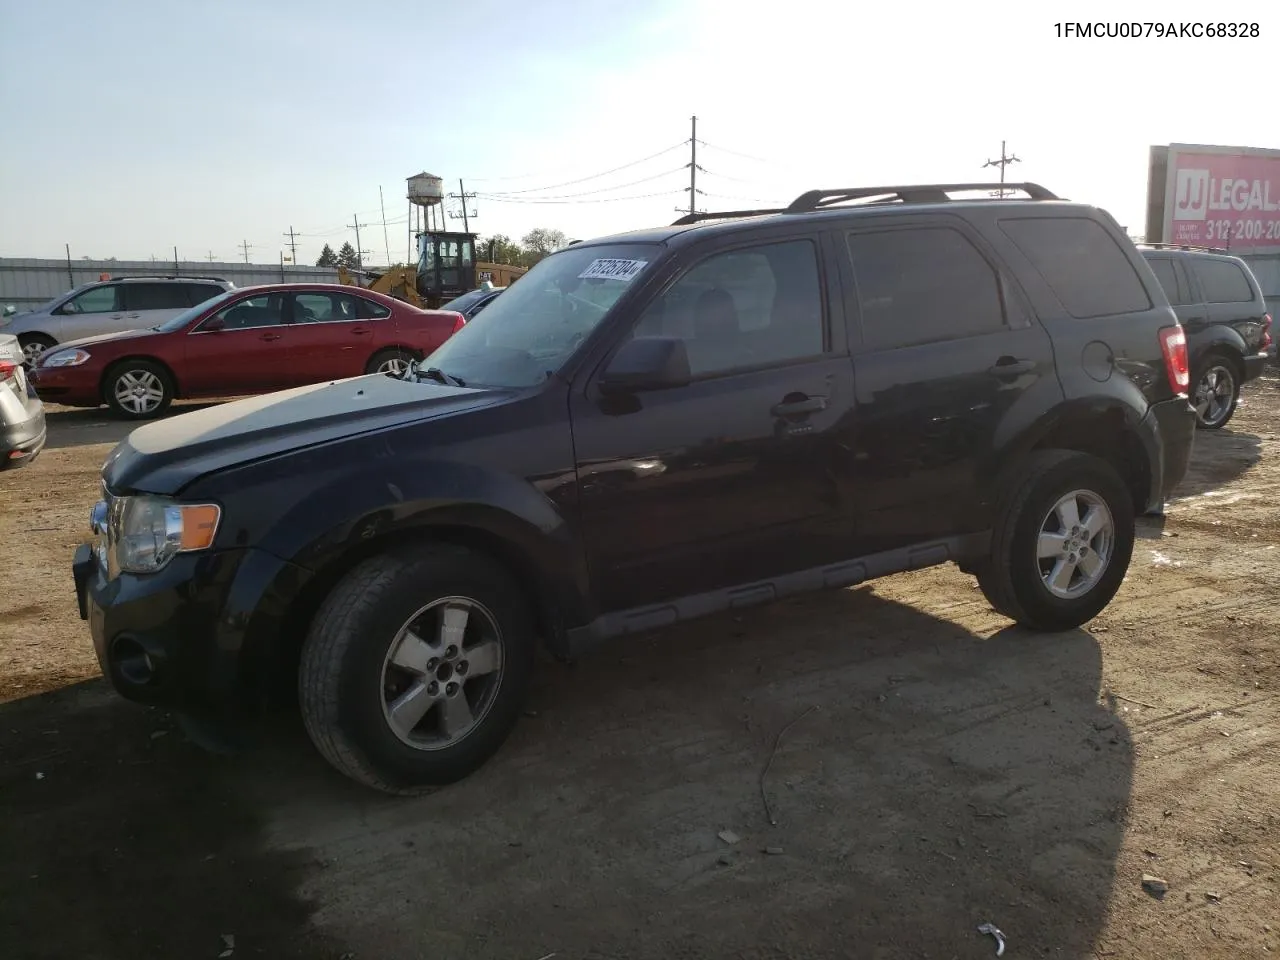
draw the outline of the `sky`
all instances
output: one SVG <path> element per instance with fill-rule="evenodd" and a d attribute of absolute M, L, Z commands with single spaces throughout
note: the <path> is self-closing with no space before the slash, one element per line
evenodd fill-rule
<path fill-rule="evenodd" d="M 1143 232 L 1148 147 L 1176 142 L 1280 148 L 1280 126 L 1268 88 L 1280 39 L 1280 5 L 1271 0 L 1234 0 L 1227 7 L 1176 0 L 1042 5 L 994 0 L 980 5 L 733 0 L 540 0 L 530 3 L 422 0 L 204 2 L 0 0 L 0 256 L 75 257 L 134 259 L 234 260 L 277 263 L 295 229 L 299 263 L 313 263 L 324 243 L 354 242 L 353 215 L 370 264 L 405 260 L 409 243 L 405 178 L 424 170 L 442 177 L 452 193 L 464 182 L 473 232 L 519 237 L 533 227 L 556 228 L 577 239 L 669 222 L 688 201 L 690 116 L 698 116 L 698 209 L 716 210 L 786 201 L 810 188 L 995 179 L 1002 139 L 1017 158 L 1007 177 L 1038 182 L 1062 196 L 1107 208 L 1133 233 Z M 1059 38 L 1059 21 L 1215 22 L 1226 16 L 1260 25 L 1258 39 Z"/>

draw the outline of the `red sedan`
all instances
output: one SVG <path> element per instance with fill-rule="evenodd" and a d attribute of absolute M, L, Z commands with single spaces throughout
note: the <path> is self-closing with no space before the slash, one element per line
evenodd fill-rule
<path fill-rule="evenodd" d="M 30 376 L 39 394 L 46 401 L 75 406 L 107 405 L 126 419 L 147 419 L 161 415 L 175 398 L 243 396 L 369 373 L 402 374 L 410 361 L 426 357 L 465 323 L 461 314 L 449 311 L 425 311 L 376 292 L 329 284 L 279 284 L 236 289 L 198 305 L 156 328 L 69 341 L 45 352 Z"/>

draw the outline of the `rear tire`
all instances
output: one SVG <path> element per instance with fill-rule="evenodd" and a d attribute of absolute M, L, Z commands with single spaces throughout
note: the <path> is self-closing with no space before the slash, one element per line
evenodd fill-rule
<path fill-rule="evenodd" d="M 1111 465 L 1093 456 L 1069 450 L 1036 451 L 1008 486 L 998 504 L 989 557 L 976 568 L 979 585 L 994 609 L 1030 629 L 1051 632 L 1073 629 L 1089 621 L 1106 607 L 1120 587 L 1131 559 L 1135 533 L 1134 506 L 1130 492 Z"/>
<path fill-rule="evenodd" d="M 457 547 L 435 544 L 371 557 L 354 568 L 337 585 L 316 614 L 303 648 L 298 677 L 300 708 L 310 738 L 328 762 L 350 778 L 386 793 L 407 794 L 460 780 L 484 764 L 500 748 L 519 717 L 533 667 L 535 650 L 534 616 L 519 586 L 499 565 L 481 554 Z"/>
<path fill-rule="evenodd" d="M 31 334 L 22 334 L 18 336 L 19 344 L 23 351 L 24 363 L 29 369 L 36 366 L 41 355 L 49 349 L 56 346 L 56 341 L 52 338 L 42 334 L 35 333 Z"/>
<path fill-rule="evenodd" d="M 1220 429 L 1230 421 L 1238 405 L 1241 386 L 1240 365 L 1228 355 L 1215 352 L 1202 359 L 1193 373 L 1191 401 L 1196 412 L 1197 426 L 1203 429 Z"/>
<path fill-rule="evenodd" d="M 399 348 L 393 348 L 380 351 L 372 357 L 366 367 L 366 374 L 382 373 L 386 375 L 398 378 L 402 377 L 407 373 L 410 363 L 423 359 L 417 352 Z"/>
<path fill-rule="evenodd" d="M 175 388 L 169 372 L 161 365 L 153 361 L 142 359 L 132 359 L 119 362 L 109 369 L 103 381 L 103 399 L 115 414 L 129 420 L 144 420 L 159 417 L 166 412 L 175 395 Z"/>

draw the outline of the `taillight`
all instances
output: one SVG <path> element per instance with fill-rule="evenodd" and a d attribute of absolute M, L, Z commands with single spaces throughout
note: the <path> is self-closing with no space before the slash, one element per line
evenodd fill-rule
<path fill-rule="evenodd" d="M 1189 364 L 1185 332 L 1180 325 L 1161 329 L 1159 336 L 1169 382 L 1175 394 L 1186 394 L 1189 388 L 1190 378 Z"/>
<path fill-rule="evenodd" d="M 1270 331 L 1273 321 L 1269 313 L 1263 316 L 1262 327 L 1262 338 L 1259 352 L 1264 352 L 1268 350 L 1272 344 L 1273 340 Z"/>
<path fill-rule="evenodd" d="M 17 369 L 19 364 L 6 360 L 0 360 L 0 379 L 6 379 L 14 374 Z"/>
<path fill-rule="evenodd" d="M 461 314 L 456 314 L 456 318 L 452 329 L 451 334 L 456 333 L 464 327 L 466 322 L 465 317 Z"/>

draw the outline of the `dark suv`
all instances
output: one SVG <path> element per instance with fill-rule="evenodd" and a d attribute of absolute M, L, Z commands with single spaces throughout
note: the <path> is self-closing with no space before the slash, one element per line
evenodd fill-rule
<path fill-rule="evenodd" d="M 402 380 L 372 375 L 209 408 L 136 429 L 103 464 L 104 497 L 91 516 L 98 542 L 79 548 L 73 572 L 102 668 L 123 696 L 222 719 L 267 701 L 275 679 L 291 682 L 313 742 L 337 769 L 379 790 L 402 791 L 459 779 L 497 750 L 519 715 L 539 643 L 564 658 L 605 640 L 720 611 L 949 561 L 974 574 L 994 608 L 1033 630 L 1060 631 L 1088 622 L 1112 599 L 1130 562 L 1137 513 L 1158 512 L 1187 467 L 1194 433 L 1184 335 L 1146 262 L 1108 214 L 1022 183 L 1026 199 L 990 199 L 988 184 L 811 191 L 781 210 L 687 216 L 673 225 L 575 244 L 545 259 Z"/>
<path fill-rule="evenodd" d="M 1224 427 L 1236 409 L 1242 384 L 1263 374 L 1269 359 L 1272 321 L 1260 285 L 1245 262 L 1222 251 L 1183 246 L 1143 244 L 1141 250 L 1163 288 L 1187 336 L 1191 373 L 1191 398 L 1199 426 L 1212 429 Z"/>

